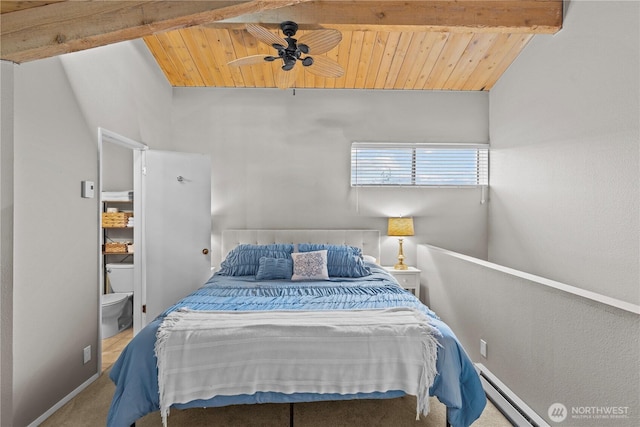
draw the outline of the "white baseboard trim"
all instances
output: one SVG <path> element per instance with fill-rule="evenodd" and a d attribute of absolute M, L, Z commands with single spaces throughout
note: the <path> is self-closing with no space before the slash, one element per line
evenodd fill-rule
<path fill-rule="evenodd" d="M 482 364 L 475 363 L 476 369 L 479 373 L 483 388 L 487 396 L 514 426 L 521 427 L 550 427 L 550 425 L 536 413 L 523 401 Z"/>
<path fill-rule="evenodd" d="M 37 427 L 59 409 L 71 400 L 91 384 L 99 378 L 99 374 L 97 373 L 91 377 L 57 403 L 52 407 L 31 423 L 27 427 Z"/>

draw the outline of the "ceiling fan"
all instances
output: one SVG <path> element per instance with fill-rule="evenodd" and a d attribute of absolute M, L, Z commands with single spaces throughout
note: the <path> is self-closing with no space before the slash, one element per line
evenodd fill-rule
<path fill-rule="evenodd" d="M 261 26 L 253 24 L 246 24 L 246 30 L 258 40 L 275 48 L 277 52 L 277 56 L 259 54 L 240 58 L 229 62 L 228 66 L 245 66 L 278 60 L 282 60 L 283 64 L 281 68 L 284 72 L 280 73 L 276 81 L 277 86 L 282 89 L 290 87 L 295 81 L 297 70 L 301 67 L 296 67 L 297 61 L 310 72 L 322 77 L 337 78 L 344 74 L 344 70 L 341 65 L 332 59 L 322 55 L 335 47 L 342 39 L 341 33 L 334 29 L 323 29 L 311 31 L 301 36 L 299 40 L 294 38 L 299 26 L 293 21 L 285 21 L 279 25 L 285 37 L 283 38 L 277 36 L 267 29 Z"/>

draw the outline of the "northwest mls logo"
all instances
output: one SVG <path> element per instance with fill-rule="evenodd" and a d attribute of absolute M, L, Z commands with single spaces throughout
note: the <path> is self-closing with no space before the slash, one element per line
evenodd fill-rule
<path fill-rule="evenodd" d="M 629 419 L 629 406 L 573 406 L 569 412 L 563 403 L 553 403 L 548 410 L 548 416 L 550 420 L 556 423 L 560 423 L 569 417 L 573 420 L 581 419 L 582 420 L 604 420 Z"/>
<path fill-rule="evenodd" d="M 563 404 L 559 403 L 554 403 L 549 407 L 548 411 L 548 415 L 551 421 L 558 423 L 563 422 L 566 418 L 568 414 L 567 408 Z"/>

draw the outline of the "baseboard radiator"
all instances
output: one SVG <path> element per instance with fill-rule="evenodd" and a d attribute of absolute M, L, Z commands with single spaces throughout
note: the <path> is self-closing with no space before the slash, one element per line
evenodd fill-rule
<path fill-rule="evenodd" d="M 504 415 L 514 426 L 521 427 L 551 427 L 548 423 L 538 415 L 523 401 L 482 364 L 476 362 L 475 367 L 480 377 L 485 392 L 488 398 Z"/>

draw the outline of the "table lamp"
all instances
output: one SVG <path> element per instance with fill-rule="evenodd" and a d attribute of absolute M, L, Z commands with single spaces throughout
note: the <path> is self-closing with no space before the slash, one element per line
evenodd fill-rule
<path fill-rule="evenodd" d="M 413 236 L 414 232 L 413 217 L 390 217 L 388 220 L 388 236 L 400 236 L 399 241 L 398 263 L 393 268 L 397 270 L 406 270 L 409 268 L 404 264 L 403 241 L 402 237 L 407 236 Z"/>

